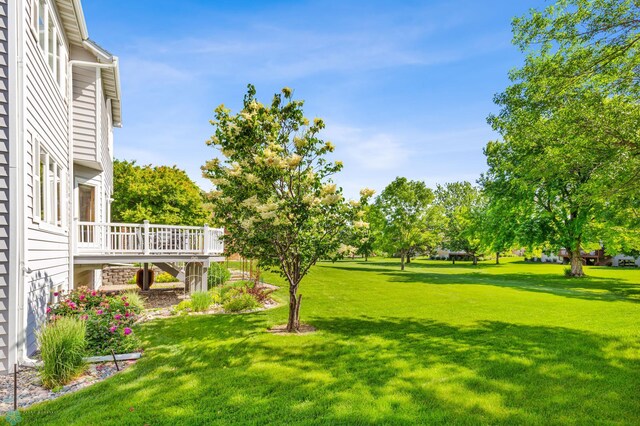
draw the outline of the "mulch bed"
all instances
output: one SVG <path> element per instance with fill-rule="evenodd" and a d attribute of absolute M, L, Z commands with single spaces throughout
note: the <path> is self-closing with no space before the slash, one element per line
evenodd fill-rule
<path fill-rule="evenodd" d="M 85 374 L 79 377 L 55 392 L 43 387 L 36 368 L 23 366 L 19 368 L 18 377 L 18 408 L 23 409 L 28 407 L 33 404 L 57 398 L 68 393 L 74 392 L 110 377 L 118 372 L 113 362 L 106 363 L 90 364 Z M 14 379 L 13 373 L 8 375 L 0 375 L 0 416 L 13 410 L 14 405 L 13 401 Z M 137 360 L 117 361 L 121 371 L 133 364 Z"/>
<path fill-rule="evenodd" d="M 283 325 L 278 325 L 271 328 L 266 331 L 273 334 L 284 335 L 298 335 L 309 334 L 315 332 L 316 328 L 308 324 L 304 324 L 300 325 L 300 330 L 296 332 L 289 332 L 286 330 L 287 326 L 286 324 L 281 324 Z"/>

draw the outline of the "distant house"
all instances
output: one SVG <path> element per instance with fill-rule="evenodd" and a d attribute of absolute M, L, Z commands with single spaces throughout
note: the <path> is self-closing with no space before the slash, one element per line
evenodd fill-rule
<path fill-rule="evenodd" d="M 136 262 L 157 264 L 177 275 L 179 271 L 171 266 L 172 262 L 189 261 L 187 275 L 193 290 L 206 284 L 208 262 L 220 259 L 223 249 L 220 230 L 203 227 L 185 227 L 144 224 L 110 224 L 110 210 L 113 185 L 113 128 L 121 125 L 121 97 L 118 58 L 89 39 L 80 0 L 0 0 L 0 372 L 7 372 L 14 363 L 22 362 L 37 350 L 35 332 L 45 317 L 46 304 L 55 301 L 54 293 L 83 285 L 100 287 L 102 265 L 112 263 Z"/>

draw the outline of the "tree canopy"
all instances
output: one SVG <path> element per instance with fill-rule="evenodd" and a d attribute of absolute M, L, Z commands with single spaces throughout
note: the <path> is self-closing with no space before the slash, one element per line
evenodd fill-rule
<path fill-rule="evenodd" d="M 473 262 L 477 265 L 477 259 L 485 250 L 482 234 L 486 204 L 481 192 L 478 188 L 466 182 L 455 182 L 437 186 L 436 193 L 436 204 L 441 207 L 444 215 L 443 240 L 443 246 L 452 251 L 464 251 L 473 257 Z"/>
<path fill-rule="evenodd" d="M 562 0 L 542 11 L 532 11 L 530 16 L 514 19 L 514 42 L 527 54 L 524 66 L 509 73 L 512 85 L 495 98 L 501 112 L 488 118 L 490 123 L 503 139 L 489 143 L 485 150 L 489 169 L 481 181 L 492 202 L 501 205 L 505 214 L 503 223 L 516 222 L 519 229 L 503 233 L 530 245 L 567 249 L 572 257 L 572 275 L 583 276 L 581 250 L 605 245 L 630 246 L 638 243 L 628 226 L 630 218 L 620 214 L 636 202 L 640 166 L 637 124 L 640 118 L 640 107 L 637 102 L 638 30 L 638 7 L 631 1 Z"/>
<path fill-rule="evenodd" d="M 363 220 L 361 207 L 374 192 L 364 189 L 360 200 L 347 202 L 338 186 L 330 178 L 342 168 L 342 162 L 329 160 L 325 157 L 335 149 L 333 143 L 320 139 L 320 133 L 326 125 L 318 117 L 311 122 L 303 115 L 303 101 L 293 99 L 291 89 L 286 88 L 274 95 L 270 104 L 265 105 L 256 100 L 256 89 L 250 84 L 241 111 L 234 115 L 223 104 L 216 108 L 214 121 L 215 133 L 207 143 L 221 150 L 223 158 L 210 160 L 202 167 L 204 176 L 210 179 L 216 187 L 211 199 L 217 224 L 226 227 L 225 248 L 229 253 L 239 253 L 246 257 L 258 259 L 260 266 L 276 268 L 289 283 L 290 307 L 287 331 L 296 331 L 300 328 L 299 313 L 301 297 L 298 293 L 300 282 L 317 260 L 335 253 L 343 242 L 350 226 L 361 227 L 369 226 Z"/>
<path fill-rule="evenodd" d="M 175 166 L 165 166 L 137 165 L 135 161 L 115 160 L 113 165 L 114 169 L 114 199 L 111 206 L 111 218 L 114 222 L 137 223 L 147 220 L 153 223 L 175 225 L 182 225 L 201 226 L 211 221 L 211 216 L 204 206 L 204 198 L 201 190 L 188 176 L 184 171 L 179 169 Z"/>
<path fill-rule="evenodd" d="M 372 207 L 370 214 L 372 226 L 377 230 L 376 237 L 376 244 L 383 250 L 391 254 L 400 254 L 401 268 L 404 271 L 405 261 L 411 250 L 433 248 L 438 242 L 439 237 L 440 215 L 438 209 L 433 205 L 434 197 L 433 191 L 422 182 L 409 180 L 403 177 L 398 177 L 385 188 L 376 199 Z"/>

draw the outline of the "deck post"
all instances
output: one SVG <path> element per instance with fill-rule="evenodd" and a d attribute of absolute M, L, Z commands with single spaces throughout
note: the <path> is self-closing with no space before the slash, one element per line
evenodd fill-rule
<path fill-rule="evenodd" d="M 201 287 L 201 291 L 207 292 L 208 288 L 208 269 L 210 265 L 210 261 L 209 260 L 205 260 L 202 264 Z"/>
<path fill-rule="evenodd" d="M 209 254 L 210 250 L 210 237 L 211 237 L 208 224 L 204 224 L 203 230 L 204 234 L 203 244 L 204 244 L 203 250 L 204 254 Z"/>
<path fill-rule="evenodd" d="M 144 262 L 143 267 L 143 286 L 142 290 L 145 291 L 149 291 L 149 264 Z"/>
<path fill-rule="evenodd" d="M 150 240 L 149 225 L 149 221 L 144 219 L 143 224 L 143 251 L 145 255 L 151 254 L 150 253 Z"/>

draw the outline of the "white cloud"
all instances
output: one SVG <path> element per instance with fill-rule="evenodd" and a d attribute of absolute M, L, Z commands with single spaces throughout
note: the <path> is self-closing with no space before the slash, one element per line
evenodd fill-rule
<path fill-rule="evenodd" d="M 402 143 L 393 136 L 387 133 L 378 133 L 359 128 L 336 125 L 331 125 L 324 133 L 325 138 L 333 141 L 337 145 L 336 156 L 342 158 L 342 153 L 346 154 L 345 162 L 352 163 L 364 170 L 371 171 L 390 170 L 397 169 L 405 163 L 409 156 L 410 152 L 404 147 Z"/>

